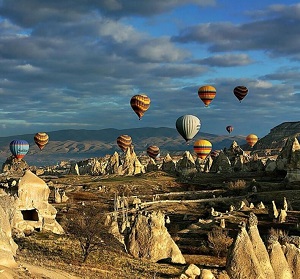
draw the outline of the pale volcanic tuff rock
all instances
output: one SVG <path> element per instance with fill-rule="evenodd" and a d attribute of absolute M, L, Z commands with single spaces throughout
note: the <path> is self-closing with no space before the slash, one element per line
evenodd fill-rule
<path fill-rule="evenodd" d="M 251 212 L 250 215 L 249 219 L 249 223 L 248 234 L 251 241 L 254 252 L 259 262 L 261 267 L 264 274 L 267 279 L 275 278 L 275 276 L 270 260 L 269 255 L 265 246 L 261 238 L 257 227 L 258 223 L 258 220 L 255 214 Z"/>
<path fill-rule="evenodd" d="M 197 171 L 195 164 L 195 161 L 193 157 L 189 151 L 185 151 L 182 157 L 183 158 L 180 158 L 176 164 L 176 171 L 181 174 L 184 175 L 186 175 L 192 173 L 196 173 Z"/>
<path fill-rule="evenodd" d="M 220 151 L 218 156 L 214 159 L 212 165 L 210 169 L 210 173 L 211 172 L 229 173 L 232 172 L 232 168 L 231 163 L 229 159 L 226 154 L 222 151 Z"/>
<path fill-rule="evenodd" d="M 164 171 L 168 173 L 175 173 L 176 168 L 176 164 L 175 163 L 171 157 L 169 153 L 164 157 L 163 162 L 161 167 L 162 171 Z"/>
<path fill-rule="evenodd" d="M 10 216 L 13 212 L 13 210 L 12 206 L 14 202 L 14 198 L 9 196 L 8 195 L 3 193 L 0 197 L 0 265 L 12 267 L 12 266 L 16 266 L 16 263 L 14 257 L 15 257 L 18 246 L 17 245 L 14 241 L 12 237 L 10 220 Z"/>
<path fill-rule="evenodd" d="M 279 242 L 278 241 L 277 237 L 271 235 L 268 240 L 268 251 L 270 259 L 271 264 L 275 274 L 275 278 L 278 279 L 293 279 L 293 277 L 292 272 L 286 259 L 281 246 Z"/>
<path fill-rule="evenodd" d="M 292 272 L 293 278 L 293 279 L 297 279 L 300 278 L 300 249 L 295 246 L 294 244 L 286 243 L 286 244 L 282 246 L 283 251 L 289 266 Z"/>
<path fill-rule="evenodd" d="M 16 208 L 12 224 L 13 229 L 16 234 L 37 230 L 41 230 L 52 231 L 53 233 L 60 234 L 64 233 L 63 229 L 55 219 L 57 211 L 53 206 L 48 203 L 49 193 L 50 195 L 50 190 L 48 186 L 42 179 L 38 177 L 29 170 L 27 170 L 24 175 L 19 181 L 17 186 L 18 190 L 17 195 L 15 202 L 15 206 Z"/>
<path fill-rule="evenodd" d="M 242 279 L 246 278 L 249 279 L 272 279 L 270 278 L 266 278 L 265 274 L 256 255 L 250 238 L 244 226 L 242 226 L 228 253 L 226 261 L 226 269 L 227 273 L 231 279 Z"/>
<path fill-rule="evenodd" d="M 186 262 L 180 250 L 176 244 L 171 237 L 165 226 L 165 215 L 160 211 L 145 214 L 138 213 L 136 217 L 133 225 L 131 230 L 129 234 L 126 238 L 126 243 L 127 249 L 130 254 L 136 258 L 146 259 L 152 262 L 156 262 L 160 260 L 166 259 L 170 259 L 172 263 L 186 264 Z"/>

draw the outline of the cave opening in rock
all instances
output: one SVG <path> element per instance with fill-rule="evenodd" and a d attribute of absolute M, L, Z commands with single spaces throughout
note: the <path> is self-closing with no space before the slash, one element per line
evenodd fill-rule
<path fill-rule="evenodd" d="M 30 210 L 21 210 L 21 212 L 23 216 L 23 220 L 34 221 L 39 221 L 38 213 L 36 209 L 32 209 Z"/>

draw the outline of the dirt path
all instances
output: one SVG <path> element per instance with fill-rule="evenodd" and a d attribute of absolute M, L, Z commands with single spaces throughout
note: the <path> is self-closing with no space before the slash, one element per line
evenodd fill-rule
<path fill-rule="evenodd" d="M 73 276 L 66 272 L 59 269 L 52 268 L 48 268 L 36 266 L 26 263 L 19 263 L 19 266 L 15 268 L 11 268 L 2 266 L 0 266 L 0 279 L 81 279 L 82 277 Z"/>

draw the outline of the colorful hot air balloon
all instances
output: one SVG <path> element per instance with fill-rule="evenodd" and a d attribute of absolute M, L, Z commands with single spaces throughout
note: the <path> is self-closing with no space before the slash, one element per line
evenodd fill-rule
<path fill-rule="evenodd" d="M 215 97 L 216 95 L 216 91 L 215 87 L 208 85 L 207 85 L 200 87 L 198 90 L 198 95 L 202 101 L 205 105 L 207 107 L 212 101 Z"/>
<path fill-rule="evenodd" d="M 200 140 L 195 141 L 194 146 L 194 150 L 198 157 L 202 158 L 200 159 L 204 159 L 210 154 L 212 147 L 212 143 L 207 140 L 200 139 Z"/>
<path fill-rule="evenodd" d="M 249 134 L 246 138 L 246 140 L 248 144 L 251 148 L 255 145 L 258 140 L 258 137 L 254 134 Z"/>
<path fill-rule="evenodd" d="M 234 127 L 233 129 L 233 126 L 227 126 L 226 129 L 229 134 L 233 131 Z"/>
<path fill-rule="evenodd" d="M 159 147 L 152 145 L 153 146 L 149 146 L 147 149 L 147 152 L 148 156 L 154 159 L 158 159 L 160 155 L 160 151 Z"/>
<path fill-rule="evenodd" d="M 35 134 L 34 139 L 35 142 L 40 149 L 41 150 L 45 147 L 49 140 L 49 137 L 47 133 L 43 132 L 39 132 Z"/>
<path fill-rule="evenodd" d="M 237 97 L 240 102 L 245 98 L 248 92 L 248 88 L 244 86 L 236 86 L 233 91 L 234 95 Z"/>
<path fill-rule="evenodd" d="M 16 159 L 21 160 L 27 153 L 29 149 L 29 145 L 27 141 L 23 140 L 14 140 L 10 142 L 10 150 L 13 155 Z"/>
<path fill-rule="evenodd" d="M 122 135 L 117 138 L 117 143 L 119 147 L 120 147 L 123 152 L 124 152 L 131 146 L 132 142 L 132 140 L 130 136 L 128 135 Z"/>
<path fill-rule="evenodd" d="M 146 111 L 147 111 L 150 106 L 150 99 L 147 95 L 143 94 L 139 95 L 135 95 L 131 98 L 130 103 L 131 106 L 135 113 L 138 115 L 139 119 L 140 120 L 143 116 Z"/>
<path fill-rule="evenodd" d="M 199 132 L 201 126 L 201 122 L 200 121 L 196 116 L 190 115 L 184 115 L 180 117 L 179 117 L 176 122 L 176 128 L 179 133 L 186 141 L 187 142 L 193 139 L 195 135 Z"/>

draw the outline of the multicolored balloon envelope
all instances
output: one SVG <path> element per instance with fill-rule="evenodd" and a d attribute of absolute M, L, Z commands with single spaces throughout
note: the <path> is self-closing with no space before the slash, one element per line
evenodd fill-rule
<path fill-rule="evenodd" d="M 147 95 L 143 94 L 139 94 L 141 95 L 135 95 L 131 98 L 130 103 L 131 106 L 135 113 L 138 115 L 139 119 L 140 120 L 143 116 L 145 112 L 149 109 L 150 105 L 150 99 Z"/>
<path fill-rule="evenodd" d="M 233 131 L 234 127 L 233 129 L 233 126 L 227 126 L 226 129 L 229 134 Z"/>
<path fill-rule="evenodd" d="M 117 138 L 117 143 L 119 147 L 120 147 L 123 152 L 124 152 L 131 146 L 132 142 L 132 138 L 128 135 L 122 135 Z"/>
<path fill-rule="evenodd" d="M 184 115 L 180 117 L 179 117 L 176 122 L 176 128 L 179 133 L 186 141 L 187 142 L 193 139 L 195 135 L 199 132 L 201 126 L 201 122 L 200 121 L 196 116 L 190 115 Z"/>
<path fill-rule="evenodd" d="M 200 140 L 195 141 L 194 146 L 194 150 L 198 157 L 202 158 L 200 159 L 205 159 L 210 153 L 212 149 L 212 143 L 207 140 L 200 139 Z"/>
<path fill-rule="evenodd" d="M 39 132 L 35 134 L 34 139 L 35 142 L 40 149 L 41 151 L 44 148 L 49 141 L 49 137 L 47 133 L 43 132 Z"/>
<path fill-rule="evenodd" d="M 252 147 L 257 143 L 258 139 L 258 137 L 254 134 L 249 134 L 246 138 L 246 140 L 249 146 Z"/>
<path fill-rule="evenodd" d="M 158 159 L 160 155 L 160 151 L 159 147 L 152 145 L 153 146 L 149 146 L 147 149 L 147 152 L 148 156 L 154 159 Z"/>
<path fill-rule="evenodd" d="M 236 86 L 233 91 L 234 95 L 237 97 L 240 102 L 245 98 L 248 93 L 248 88 L 244 86 Z"/>
<path fill-rule="evenodd" d="M 207 107 L 212 101 L 214 99 L 216 95 L 216 91 L 215 87 L 214 87 L 210 85 L 206 85 L 201 87 L 198 89 L 198 95 L 199 97 L 205 105 Z"/>
<path fill-rule="evenodd" d="M 20 160 L 28 153 L 29 149 L 29 145 L 27 141 L 25 140 L 14 140 L 10 142 L 10 150 L 12 154 L 16 159 Z"/>

